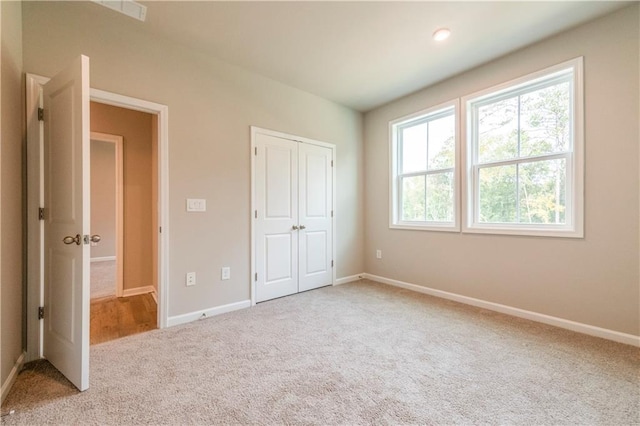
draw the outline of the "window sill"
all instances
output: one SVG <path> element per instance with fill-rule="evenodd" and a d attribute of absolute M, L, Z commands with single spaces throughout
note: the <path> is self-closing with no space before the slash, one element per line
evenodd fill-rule
<path fill-rule="evenodd" d="M 463 227 L 462 232 L 467 233 L 489 234 L 500 235 L 525 236 L 564 238 L 584 238 L 584 231 L 581 229 L 578 230 L 570 228 L 548 227 L 505 226 L 505 225 L 477 225 Z"/>
<path fill-rule="evenodd" d="M 444 224 L 440 225 L 432 224 L 425 225 L 414 223 L 391 223 L 389 226 L 390 229 L 407 230 L 429 231 L 444 232 L 460 232 L 460 227 L 455 225 L 448 224 Z"/>

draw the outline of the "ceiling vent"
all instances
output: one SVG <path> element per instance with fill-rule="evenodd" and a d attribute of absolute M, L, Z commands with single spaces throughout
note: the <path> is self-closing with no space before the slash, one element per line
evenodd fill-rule
<path fill-rule="evenodd" d="M 132 0 L 91 0 L 94 2 L 101 5 L 141 21 L 145 21 L 147 7 L 136 2 Z"/>

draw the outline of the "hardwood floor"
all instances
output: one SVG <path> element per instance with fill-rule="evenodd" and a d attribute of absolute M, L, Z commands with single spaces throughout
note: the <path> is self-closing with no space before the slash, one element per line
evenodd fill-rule
<path fill-rule="evenodd" d="M 90 309 L 90 344 L 100 343 L 130 335 L 151 330 L 157 328 L 157 305 L 150 293 L 123 298 L 111 297 L 91 300 Z"/>

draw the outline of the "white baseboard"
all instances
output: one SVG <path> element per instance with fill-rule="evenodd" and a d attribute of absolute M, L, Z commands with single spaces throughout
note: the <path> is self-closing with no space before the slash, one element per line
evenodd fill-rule
<path fill-rule="evenodd" d="M 92 258 L 91 257 L 90 262 L 99 262 L 114 261 L 116 260 L 116 256 L 105 256 L 103 257 L 98 257 Z"/>
<path fill-rule="evenodd" d="M 204 317 L 208 317 L 230 312 L 251 307 L 251 301 L 249 300 L 242 301 L 207 309 L 180 315 L 169 317 L 167 321 L 167 327 L 174 326 L 194 321 Z"/>
<path fill-rule="evenodd" d="M 123 292 L 123 297 L 127 297 L 155 292 L 155 288 L 152 286 L 142 286 L 144 287 L 139 287 L 128 289 L 124 289 Z"/>
<path fill-rule="evenodd" d="M 16 379 L 18 374 L 21 370 L 26 356 L 26 352 L 23 352 L 17 360 L 10 372 L 6 380 L 2 383 L 1 390 L 0 403 L 4 403 L 4 401 L 8 394 Z"/>
<path fill-rule="evenodd" d="M 339 285 L 345 284 L 350 282 L 357 281 L 363 278 L 364 278 L 364 273 L 360 273 L 362 274 L 358 274 L 344 277 L 336 279 L 334 285 L 334 286 Z"/>
<path fill-rule="evenodd" d="M 623 333 L 586 324 L 521 309 L 496 303 L 417 285 L 374 275 L 365 273 L 364 277 L 370 280 L 450 300 L 526 319 L 566 329 L 573 331 L 630 345 L 640 347 L 640 336 Z"/>

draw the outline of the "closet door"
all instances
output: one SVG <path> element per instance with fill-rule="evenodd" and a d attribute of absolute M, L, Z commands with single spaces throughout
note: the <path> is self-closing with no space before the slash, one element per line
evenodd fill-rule
<path fill-rule="evenodd" d="M 256 216 L 254 220 L 255 226 L 256 296 L 257 302 L 284 296 L 298 292 L 298 194 L 298 142 L 258 133 L 256 138 L 255 171 L 254 175 Z"/>
<path fill-rule="evenodd" d="M 332 149 L 323 146 L 299 143 L 299 163 L 298 167 L 299 191 L 299 282 L 298 291 L 304 291 L 332 284 L 332 187 Z"/>

